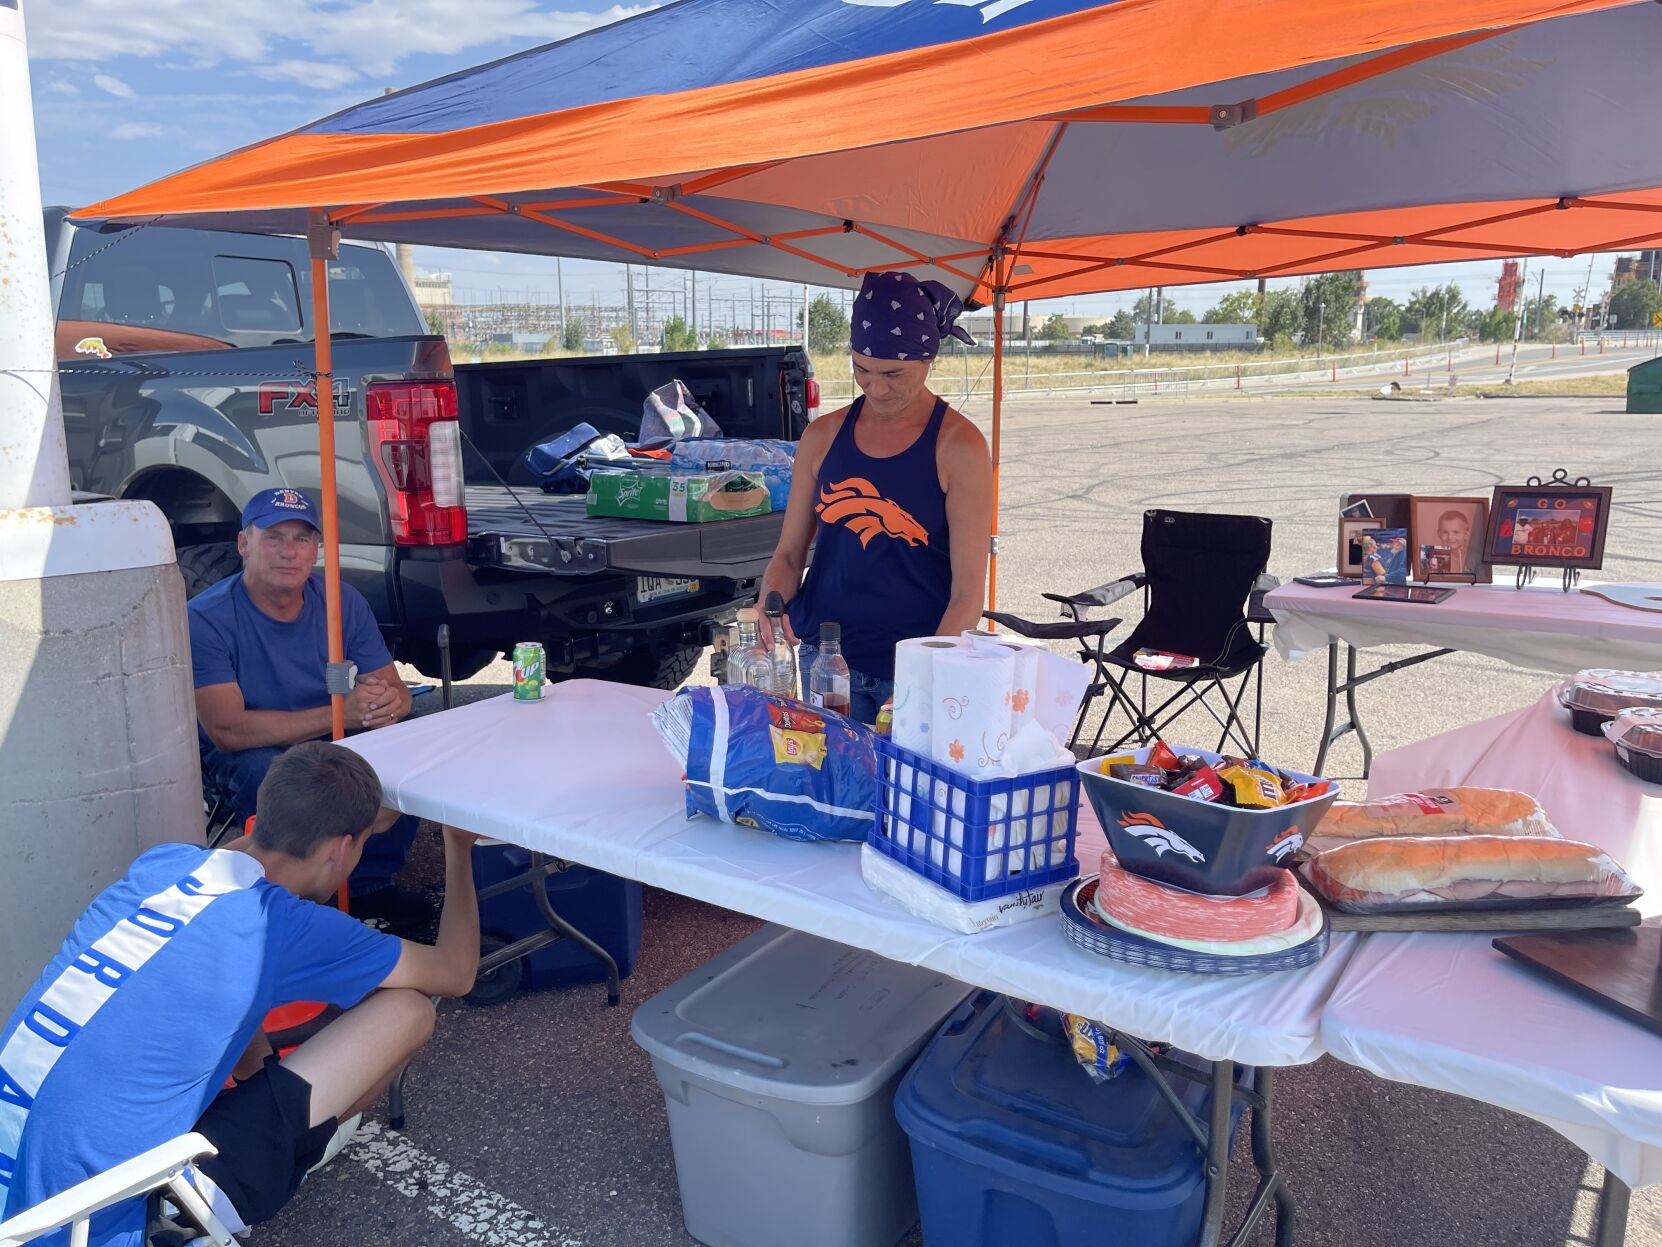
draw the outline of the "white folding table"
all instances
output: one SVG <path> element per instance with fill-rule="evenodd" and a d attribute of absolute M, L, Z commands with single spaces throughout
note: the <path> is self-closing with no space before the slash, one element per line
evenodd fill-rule
<path fill-rule="evenodd" d="M 1553 985 L 1494 949 L 1489 934 L 1365 935 L 1347 965 L 1323 1014 L 1321 1036 L 1333 1056 L 1378 1075 L 1488 1102 L 1539 1120 L 1575 1143 L 1619 1180 L 1605 1186 L 1598 1243 L 1622 1242 L 1628 1186 L 1662 1182 L 1662 1039 Z M 1619 766 L 1607 741 L 1575 733 L 1551 690 L 1529 707 L 1380 755 L 1370 782 L 1370 796 L 1453 784 L 1516 789 L 1536 794 L 1562 835 L 1604 847 L 1647 891 L 1639 906 L 1646 915 L 1662 914 L 1662 786 L 1642 783 Z"/>
<path fill-rule="evenodd" d="M 343 742 L 370 761 L 382 778 L 387 802 L 403 811 L 632 879 L 952 976 L 962 982 L 1092 1018 L 1129 1036 L 1172 1044 L 1210 1061 L 1225 1128 L 1210 1135 L 1226 1147 L 1228 1102 L 1236 1063 L 1258 1068 L 1252 1147 L 1262 1175 L 1254 1209 L 1277 1205 L 1278 1244 L 1291 1243 L 1292 1207 L 1270 1149 L 1270 1069 L 1314 1061 L 1323 1051 L 1318 1032 L 1322 1009 L 1357 940 L 1337 935 L 1322 962 L 1297 972 L 1214 978 L 1184 976 L 1108 962 L 1068 943 L 1056 918 L 971 935 L 952 933 L 923 922 L 863 884 L 857 844 L 798 843 L 704 818 L 686 819 L 680 770 L 657 737 L 648 712 L 668 694 L 583 679 L 554 685 L 542 703 L 520 704 L 507 695 L 399 724 Z M 1226 1157 L 1212 1156 L 1204 1245 L 1221 1241 Z M 1087 806 L 1082 809 L 1080 861 L 1090 871 L 1104 845 Z"/>
<path fill-rule="evenodd" d="M 1662 613 L 1620 605 L 1588 593 L 1535 586 L 1519 589 L 1509 585 L 1439 585 L 1454 590 L 1451 597 L 1432 605 L 1358 600 L 1350 587 L 1322 589 L 1290 582 L 1268 593 L 1264 604 L 1275 617 L 1274 644 L 1283 658 L 1295 662 L 1326 649 L 1328 665 L 1324 726 L 1312 772 L 1322 774 L 1331 744 L 1354 731 L 1363 750 L 1363 779 L 1370 775 L 1373 754 L 1357 705 L 1356 691 L 1367 683 L 1455 651 L 1483 654 L 1520 667 L 1567 673 L 1590 667 L 1662 669 Z M 1427 646 L 1429 650 L 1359 673 L 1359 651 L 1385 645 Z M 1336 723 L 1339 697 L 1345 699 L 1346 722 Z M 1345 650 L 1343 678 L 1340 672 L 1341 646 Z"/>

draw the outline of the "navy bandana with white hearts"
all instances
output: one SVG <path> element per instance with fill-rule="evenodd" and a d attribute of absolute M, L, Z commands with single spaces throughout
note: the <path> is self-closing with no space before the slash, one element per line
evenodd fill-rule
<path fill-rule="evenodd" d="M 891 360 L 933 360 L 939 352 L 942 337 L 949 334 L 970 346 L 976 343 L 968 332 L 954 323 L 964 310 L 962 299 L 943 284 L 930 280 L 921 281 L 899 270 L 867 275 L 854 304 L 851 328 L 851 343 L 854 353 L 873 358 Z"/>

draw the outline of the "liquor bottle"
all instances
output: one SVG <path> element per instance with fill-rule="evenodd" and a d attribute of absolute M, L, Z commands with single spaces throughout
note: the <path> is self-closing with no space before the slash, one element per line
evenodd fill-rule
<path fill-rule="evenodd" d="M 828 622 L 821 625 L 818 643 L 818 653 L 811 669 L 809 679 L 811 704 L 847 716 L 851 711 L 851 685 L 850 670 L 841 652 L 841 631 L 839 623 Z"/>
<path fill-rule="evenodd" d="M 773 662 L 759 643 L 758 613 L 753 607 L 746 607 L 739 611 L 737 617 L 738 644 L 729 652 L 727 660 L 727 684 L 732 685 L 747 685 L 771 693 L 774 688 Z"/>
<path fill-rule="evenodd" d="M 773 667 L 774 675 L 773 691 L 780 696 L 794 699 L 798 697 L 798 667 L 796 654 L 786 636 L 784 624 L 785 605 L 779 591 L 769 592 L 765 605 L 765 613 L 770 623 L 772 642 L 769 654 Z"/>

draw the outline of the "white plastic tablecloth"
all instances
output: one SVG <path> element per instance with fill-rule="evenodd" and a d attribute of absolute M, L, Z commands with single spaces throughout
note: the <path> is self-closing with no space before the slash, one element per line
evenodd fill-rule
<path fill-rule="evenodd" d="M 1288 661 L 1298 661 L 1342 639 L 1357 648 L 1402 644 L 1480 653 L 1523 667 L 1570 673 L 1589 667 L 1662 668 L 1662 613 L 1621 606 L 1593 595 L 1535 586 L 1519 590 L 1510 585 L 1458 585 L 1452 596 L 1434 605 L 1358 600 L 1349 587 L 1321 589 L 1293 583 L 1280 586 L 1266 595 L 1265 604 L 1276 618 L 1274 638 L 1277 651 Z"/>
<path fill-rule="evenodd" d="M 649 710 L 667 694 L 596 681 L 573 681 L 553 686 L 543 704 L 517 704 L 507 695 L 411 720 L 344 742 L 371 762 L 382 778 L 388 802 L 407 812 L 540 851 L 952 976 L 960 981 L 1078 1013 L 1147 1039 L 1171 1042 L 1204 1058 L 1271 1066 L 1301 1064 L 1320 1057 L 1320 1012 L 1357 940 L 1337 935 L 1321 963 L 1298 972 L 1207 978 L 1124 966 L 1075 949 L 1053 917 L 968 936 L 923 923 L 864 885 L 855 844 L 802 844 L 704 818 L 686 819 L 680 773 L 649 720 Z M 1082 808 L 1080 860 L 1089 872 L 1104 844 L 1087 805 Z"/>
<path fill-rule="evenodd" d="M 1468 1096 L 1532 1117 L 1557 1130 L 1632 1186 L 1662 1182 L 1662 1038 L 1580 999 L 1493 950 L 1490 935 L 1367 935 L 1348 962 L 1323 1015 L 1321 1037 L 1332 1055 L 1377 1075 Z M 1662 913 L 1662 787 L 1643 783 L 1619 767 L 1607 742 L 1575 733 L 1551 692 L 1531 706 L 1382 755 L 1375 763 L 1369 795 L 1456 784 L 1517 789 L 1536 794 L 1563 835 L 1602 846 L 1623 864 L 1648 893 L 1640 905 L 1648 914 Z"/>

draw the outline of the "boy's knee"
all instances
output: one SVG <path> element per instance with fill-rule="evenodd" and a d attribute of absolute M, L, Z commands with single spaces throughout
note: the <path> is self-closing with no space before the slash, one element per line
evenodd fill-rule
<path fill-rule="evenodd" d="M 415 1045 L 425 1044 L 432 1034 L 436 1023 L 436 1009 L 431 999 L 418 991 L 407 988 L 386 989 L 378 994 L 384 1001 L 382 1007 L 390 1011 L 392 1024 Z"/>

